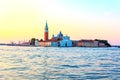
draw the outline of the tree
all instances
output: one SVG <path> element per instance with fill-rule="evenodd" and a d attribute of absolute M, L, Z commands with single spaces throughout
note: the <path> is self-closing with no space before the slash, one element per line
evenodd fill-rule
<path fill-rule="evenodd" d="M 107 42 L 109 41 L 105 40 L 95 39 L 95 41 L 97 41 L 101 43 L 104 43 L 107 47 L 111 47 L 111 45 Z"/>
<path fill-rule="evenodd" d="M 40 39 L 40 41 L 43 41 L 43 39 Z"/>
<path fill-rule="evenodd" d="M 34 46 L 35 45 L 35 41 L 36 39 L 35 38 L 31 38 L 30 43 L 30 45 Z"/>

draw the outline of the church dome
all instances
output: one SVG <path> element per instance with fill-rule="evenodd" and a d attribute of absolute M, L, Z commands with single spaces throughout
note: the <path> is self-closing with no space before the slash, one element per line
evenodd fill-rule
<path fill-rule="evenodd" d="M 60 30 L 60 32 L 57 36 L 58 38 L 62 38 L 63 36 L 62 32 Z"/>

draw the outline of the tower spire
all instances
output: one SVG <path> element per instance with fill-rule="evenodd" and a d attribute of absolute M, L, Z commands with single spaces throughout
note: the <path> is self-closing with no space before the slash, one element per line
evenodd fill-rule
<path fill-rule="evenodd" d="M 49 34 L 48 29 L 48 24 L 46 19 L 45 31 L 44 34 L 44 41 L 47 41 L 48 39 L 48 32 Z"/>
<path fill-rule="evenodd" d="M 46 26 L 44 27 L 48 28 L 48 24 L 46 19 Z"/>

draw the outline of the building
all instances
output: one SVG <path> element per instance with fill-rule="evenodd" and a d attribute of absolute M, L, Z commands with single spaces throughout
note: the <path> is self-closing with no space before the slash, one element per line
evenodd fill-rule
<path fill-rule="evenodd" d="M 64 36 L 62 32 L 60 31 L 57 36 L 54 36 L 54 33 L 51 39 L 53 39 L 62 40 Z"/>
<path fill-rule="evenodd" d="M 39 44 L 39 46 L 44 47 L 50 47 L 51 46 L 51 42 L 49 41 L 40 41 Z"/>
<path fill-rule="evenodd" d="M 39 45 L 39 41 L 37 40 L 35 40 L 35 46 L 38 47 Z"/>
<path fill-rule="evenodd" d="M 103 43 L 99 42 L 99 45 L 97 46 L 102 47 L 108 47 Z"/>
<path fill-rule="evenodd" d="M 72 47 L 72 41 L 71 41 L 69 36 L 64 36 L 62 40 L 60 42 L 60 47 Z"/>
<path fill-rule="evenodd" d="M 58 47 L 59 45 L 59 43 L 60 39 L 52 37 L 52 39 L 50 39 L 51 45 L 51 47 Z"/>
<path fill-rule="evenodd" d="M 76 40 L 72 40 L 72 43 L 73 47 L 77 47 L 78 41 Z"/>
<path fill-rule="evenodd" d="M 59 47 L 59 42 L 51 42 L 51 47 Z"/>
<path fill-rule="evenodd" d="M 92 40 L 80 40 L 79 42 L 78 40 L 77 46 L 80 47 L 98 47 L 98 41 Z"/>
<path fill-rule="evenodd" d="M 50 41 L 40 41 L 39 44 L 39 46 L 44 47 L 58 47 L 59 46 L 59 42 L 55 41 L 57 42 L 53 41 L 54 42 Z"/>

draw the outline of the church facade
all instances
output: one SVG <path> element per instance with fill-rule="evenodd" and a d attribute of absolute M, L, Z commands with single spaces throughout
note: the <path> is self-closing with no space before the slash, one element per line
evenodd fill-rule
<path fill-rule="evenodd" d="M 72 47 L 72 41 L 71 41 L 69 36 L 64 36 L 62 40 L 60 42 L 60 47 Z"/>
<path fill-rule="evenodd" d="M 72 45 L 72 41 L 71 41 L 69 36 L 64 36 L 62 32 L 60 31 L 57 36 L 54 36 L 54 33 L 51 39 L 49 39 L 49 29 L 47 21 L 46 20 L 46 24 L 44 30 L 44 40 L 40 41 L 36 42 L 38 41 L 35 41 L 35 46 L 48 47 L 71 47 Z"/>

